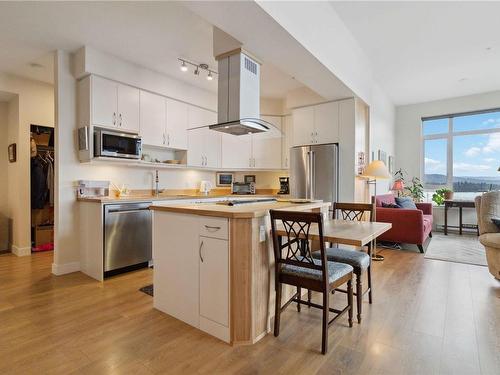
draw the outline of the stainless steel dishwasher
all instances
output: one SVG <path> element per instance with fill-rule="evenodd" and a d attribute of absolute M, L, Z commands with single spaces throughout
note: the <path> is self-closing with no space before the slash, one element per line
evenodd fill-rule
<path fill-rule="evenodd" d="M 104 206 L 104 277 L 111 276 L 115 274 L 132 270 L 148 266 L 148 262 L 152 259 L 152 216 L 149 208 L 151 202 L 138 203 L 109 204 Z"/>

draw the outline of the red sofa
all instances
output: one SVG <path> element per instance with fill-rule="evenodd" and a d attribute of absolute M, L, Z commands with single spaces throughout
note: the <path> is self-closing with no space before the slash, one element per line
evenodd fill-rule
<path fill-rule="evenodd" d="M 375 201 L 376 207 L 376 221 L 391 223 L 393 228 L 378 237 L 378 240 L 399 243 L 408 243 L 417 245 L 421 253 L 424 253 L 423 244 L 428 237 L 432 237 L 432 227 L 433 219 L 431 203 L 416 203 L 417 209 L 388 208 L 382 207 L 382 203 L 391 204 L 395 204 L 395 197 L 390 193 L 385 195 L 377 195 L 371 199 Z"/>

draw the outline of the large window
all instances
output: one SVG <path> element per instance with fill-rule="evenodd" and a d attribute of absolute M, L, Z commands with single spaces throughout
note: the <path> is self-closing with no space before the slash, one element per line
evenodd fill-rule
<path fill-rule="evenodd" d="M 458 198 L 471 198 L 481 192 L 500 189 L 500 173 L 498 169 L 500 165 L 500 109 L 482 112 L 444 116 L 422 119 L 424 185 L 426 189 L 433 190 L 443 187 L 448 187 L 453 189 Z"/>

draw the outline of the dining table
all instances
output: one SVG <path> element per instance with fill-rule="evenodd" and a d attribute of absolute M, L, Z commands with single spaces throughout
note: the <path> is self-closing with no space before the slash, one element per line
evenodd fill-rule
<path fill-rule="evenodd" d="M 356 221 L 335 219 L 325 220 L 323 224 L 323 240 L 326 242 L 348 245 L 359 247 L 370 245 L 375 241 L 378 236 L 391 229 L 392 223 L 364 221 Z M 309 229 L 308 235 L 310 240 L 315 241 L 320 241 L 318 224 L 312 223 Z M 276 222 L 276 234 L 285 238 L 288 234 L 281 222 Z M 299 232 L 298 236 L 299 238 L 303 235 Z"/>

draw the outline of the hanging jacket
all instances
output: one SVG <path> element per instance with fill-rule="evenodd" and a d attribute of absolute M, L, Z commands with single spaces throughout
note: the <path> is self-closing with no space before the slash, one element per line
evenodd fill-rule
<path fill-rule="evenodd" d="M 31 158 L 31 208 L 40 209 L 44 208 L 47 198 L 48 191 L 46 174 L 44 170 L 44 166 L 42 162 L 39 158 L 35 157 L 36 158 Z"/>

